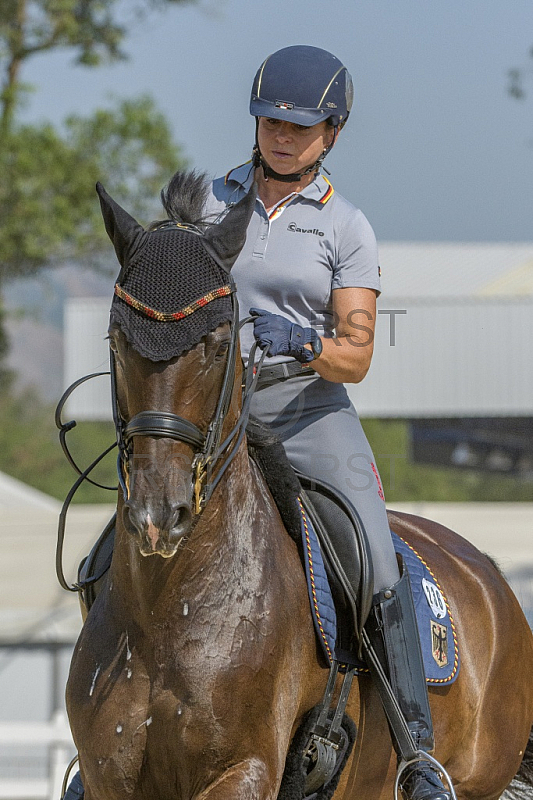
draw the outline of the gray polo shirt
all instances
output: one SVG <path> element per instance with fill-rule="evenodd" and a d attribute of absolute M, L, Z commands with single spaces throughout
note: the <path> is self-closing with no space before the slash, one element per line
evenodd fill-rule
<path fill-rule="evenodd" d="M 325 176 L 317 175 L 311 184 L 298 193 L 291 193 L 268 212 L 259 198 L 248 228 L 246 242 L 232 270 L 237 287 L 241 317 L 247 316 L 250 307 L 261 308 L 284 316 L 305 327 L 314 327 L 321 336 L 334 337 L 335 322 L 332 311 L 332 290 L 339 288 L 368 288 L 381 291 L 376 240 L 372 229 L 364 214 L 336 192 Z M 221 219 L 228 206 L 239 201 L 252 185 L 254 172 L 253 163 L 249 162 L 232 170 L 225 176 L 214 181 L 205 212 L 210 220 Z M 243 356 L 246 361 L 253 338 L 252 325 L 243 327 L 241 342 Z M 291 360 L 286 357 L 275 357 L 270 363 Z"/>

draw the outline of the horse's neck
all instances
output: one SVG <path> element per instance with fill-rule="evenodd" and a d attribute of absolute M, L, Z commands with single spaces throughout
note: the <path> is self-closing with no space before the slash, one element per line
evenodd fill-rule
<path fill-rule="evenodd" d="M 148 613 L 151 623 L 159 613 L 167 617 L 171 608 L 179 608 L 181 614 L 186 613 L 188 602 L 204 602 L 215 606 L 229 590 L 235 591 L 241 581 L 249 587 L 251 582 L 261 579 L 258 568 L 259 551 L 265 546 L 264 531 L 273 512 L 271 500 L 262 480 L 248 458 L 245 445 L 238 452 L 193 530 L 174 556 L 165 560 L 158 555 L 142 557 L 134 540 L 120 524 L 117 528 L 117 540 L 113 571 L 124 592 L 129 594 L 129 608 L 145 620 Z"/>

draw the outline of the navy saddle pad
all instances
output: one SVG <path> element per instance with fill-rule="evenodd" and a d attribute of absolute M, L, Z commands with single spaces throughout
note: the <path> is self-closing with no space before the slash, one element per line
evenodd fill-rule
<path fill-rule="evenodd" d="M 451 684 L 458 676 L 460 661 L 455 626 L 446 597 L 437 579 L 429 567 L 408 543 L 392 531 L 391 533 L 395 550 L 402 558 L 410 577 L 421 643 L 427 682 L 433 685 Z M 316 533 L 300 502 L 301 530 L 305 557 L 304 561 L 312 613 L 316 632 L 325 657 L 329 661 L 336 657 L 337 621 L 333 599 Z M 367 667 L 354 656 L 353 663 L 357 665 L 356 674 L 368 674 Z"/>

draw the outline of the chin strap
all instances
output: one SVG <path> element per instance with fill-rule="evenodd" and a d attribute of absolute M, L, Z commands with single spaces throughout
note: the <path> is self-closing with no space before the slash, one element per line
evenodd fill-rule
<path fill-rule="evenodd" d="M 312 172 L 318 172 L 326 155 L 326 150 L 318 160 L 300 173 L 282 174 L 275 171 L 267 164 L 259 150 L 258 145 L 255 145 L 252 152 L 252 161 L 255 168 L 261 166 L 266 181 L 270 178 L 281 182 L 288 183 L 299 182 L 302 177 Z"/>

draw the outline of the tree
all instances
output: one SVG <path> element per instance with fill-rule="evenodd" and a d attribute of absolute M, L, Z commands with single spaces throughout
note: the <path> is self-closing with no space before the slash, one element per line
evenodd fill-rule
<path fill-rule="evenodd" d="M 0 363 L 7 349 L 3 320 L 1 290 L 6 280 L 75 259 L 95 265 L 106 241 L 94 190 L 95 180 L 100 180 L 141 219 L 150 219 L 155 213 L 153 202 L 160 188 L 183 162 L 179 149 L 173 142 L 167 122 L 148 97 L 123 102 L 111 110 L 99 110 L 89 117 L 69 117 L 59 130 L 50 124 L 24 125 L 18 123 L 16 113 L 26 87 L 22 81 L 22 67 L 31 57 L 60 48 L 71 50 L 76 62 L 90 67 L 126 57 L 121 47 L 126 35 L 126 26 L 119 18 L 118 0 L 1 0 L 0 5 Z M 137 16 L 188 0 L 132 0 L 128 11 Z"/>
<path fill-rule="evenodd" d="M 126 34 L 126 26 L 118 20 L 117 0 L 1 0 L 0 9 L 0 141 L 12 128 L 16 107 L 24 87 L 20 77 L 23 64 L 35 55 L 60 48 L 72 49 L 77 63 L 89 66 L 97 66 L 105 60 L 111 61 L 126 58 L 121 46 Z M 185 3 L 191 0 L 134 0 L 129 4 L 130 12 L 138 16 L 153 8 L 163 8 L 171 4 Z"/>
<path fill-rule="evenodd" d="M 162 186 L 182 163 L 165 119 L 155 108 L 149 97 L 121 102 L 114 110 L 98 110 L 87 118 L 71 116 L 60 131 L 49 124 L 16 126 L 8 146 L 0 156 L 1 179 L 0 184 L 0 260 L 2 280 L 35 273 L 43 267 L 76 260 L 95 265 L 100 254 L 109 250 L 95 191 L 95 181 L 100 180 L 141 220 L 148 221 L 157 215 L 155 201 Z"/>

